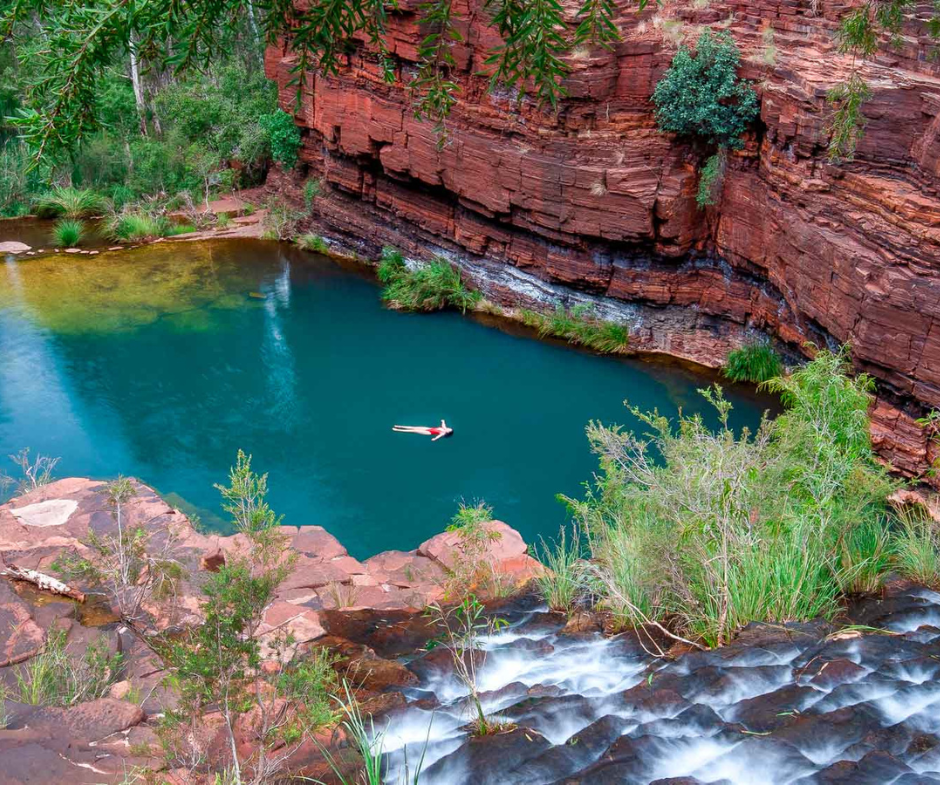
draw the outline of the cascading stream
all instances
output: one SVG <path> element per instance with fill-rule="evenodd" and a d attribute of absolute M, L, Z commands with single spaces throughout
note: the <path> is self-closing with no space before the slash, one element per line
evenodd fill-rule
<path fill-rule="evenodd" d="M 940 594 L 916 587 L 867 605 L 855 619 L 860 626 L 841 629 L 823 622 L 789 626 L 751 625 L 733 644 L 711 652 L 689 652 L 673 660 L 652 658 L 632 633 L 606 639 L 598 634 L 563 634 L 564 621 L 542 609 L 525 609 L 525 600 L 505 614 L 511 625 L 479 644 L 484 655 L 478 675 L 482 704 L 488 716 L 517 725 L 514 730 L 472 739 L 466 729 L 470 716 L 467 690 L 438 651 L 419 658 L 408 665 L 421 677 L 419 686 L 404 691 L 410 704 L 386 720 L 387 782 L 398 782 L 420 765 L 422 784 L 515 783 L 639 783 L 682 778 L 704 783 L 939 782 L 940 773 Z"/>

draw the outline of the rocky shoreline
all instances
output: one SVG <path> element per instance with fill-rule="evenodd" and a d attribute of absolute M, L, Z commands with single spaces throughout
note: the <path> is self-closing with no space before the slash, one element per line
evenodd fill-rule
<path fill-rule="evenodd" d="M 446 578 L 462 557 L 454 533 L 437 534 L 413 551 L 389 551 L 358 562 L 333 536 L 318 526 L 283 527 L 297 560 L 265 613 L 261 636 L 289 630 L 299 655 L 326 648 L 334 666 L 353 686 L 362 709 L 383 730 L 387 779 L 423 760 L 422 783 L 587 783 L 682 782 L 940 782 L 940 594 L 908 584 L 890 583 L 881 596 L 856 599 L 836 621 L 801 624 L 751 624 L 726 647 L 706 652 L 637 632 L 609 635 L 603 615 L 552 613 L 526 585 L 539 569 L 516 531 L 495 520 L 486 527 L 499 532 L 487 558 L 518 590 L 488 605 L 488 614 L 505 619 L 505 627 L 483 638 L 478 648 L 480 698 L 487 713 L 504 724 L 502 731 L 482 738 L 468 734 L 467 690 L 457 678 L 449 651 L 427 645 L 439 634 L 423 607 L 444 597 Z M 103 483 L 82 477 L 58 480 L 0 506 L 0 683 L 15 687 L 17 668 L 41 651 L 53 630 L 65 630 L 68 650 L 77 654 L 102 637 L 109 653 L 123 655 L 121 673 L 104 698 L 61 708 L 6 701 L 6 726 L 0 739 L 0 783 L 29 783 L 37 773 L 50 783 L 116 783 L 136 779 L 185 784 L 202 778 L 200 773 L 168 764 L 159 722 L 179 699 L 145 633 L 123 626 L 106 600 L 89 589 L 83 605 L 2 575 L 10 565 L 52 574 L 56 558 L 68 551 L 83 552 L 89 532 L 104 536 L 116 528 Z M 175 596 L 150 606 L 152 629 L 167 634 L 200 620 L 200 580 L 240 553 L 242 537 L 202 534 L 147 486 L 134 481 L 134 496 L 125 504 L 124 521 L 157 537 L 172 532 L 186 574 Z M 292 778 L 334 782 L 336 763 L 352 778 L 360 765 L 342 728 L 326 729 L 290 753 L 285 767 Z M 195 735 L 209 765 L 220 759 L 226 745 L 219 716 L 210 712 Z M 250 733 L 239 732 L 238 748 L 251 751 Z"/>
<path fill-rule="evenodd" d="M 88 536 L 113 534 L 116 526 L 103 482 L 85 478 L 67 478 L 51 482 L 0 507 L 0 686 L 16 687 L 16 668 L 41 652 L 53 628 L 66 630 L 68 649 L 78 655 L 102 632 L 111 653 L 124 655 L 123 679 L 111 688 L 111 696 L 65 709 L 36 708 L 13 702 L 6 703 L 10 734 L 0 737 L 0 783 L 28 782 L 37 767 L 49 783 L 120 782 L 128 768 L 161 769 L 162 760 L 131 754 L 148 749 L 158 753 L 160 745 L 147 719 L 159 716 L 174 704 L 174 692 L 165 686 L 166 670 L 144 637 L 121 624 L 108 599 L 87 588 L 85 604 L 37 590 L 33 585 L 4 576 L 9 566 L 55 575 L 56 560 L 69 552 L 89 558 Z M 296 559 L 264 615 L 259 635 L 263 643 L 275 633 L 291 635 L 293 653 L 316 645 L 336 648 L 346 671 L 354 675 L 365 700 L 380 698 L 367 708 L 376 711 L 395 697 L 382 699 L 385 688 L 401 675 L 394 665 L 330 635 L 349 614 L 416 616 L 429 604 L 444 599 L 447 574 L 463 556 L 453 533 L 434 536 L 412 551 L 388 551 L 361 562 L 351 556 L 336 538 L 319 526 L 282 526 Z M 243 537 L 200 534 L 183 513 L 169 506 L 149 487 L 133 480 L 135 496 L 124 505 L 123 519 L 130 527 L 146 529 L 152 539 L 174 539 L 174 555 L 185 571 L 173 597 L 147 603 L 151 633 L 165 633 L 199 623 L 202 580 L 244 549 Z M 486 527 L 499 533 L 486 558 L 518 587 L 524 585 L 539 568 L 517 531 L 496 520 Z M 321 752 L 312 751 L 303 756 L 314 760 L 316 780 L 330 776 Z M 135 705 L 122 699 L 131 686 L 142 699 Z M 30 754 L 31 766 L 18 756 Z M 179 775 L 187 783 L 192 775 Z"/>

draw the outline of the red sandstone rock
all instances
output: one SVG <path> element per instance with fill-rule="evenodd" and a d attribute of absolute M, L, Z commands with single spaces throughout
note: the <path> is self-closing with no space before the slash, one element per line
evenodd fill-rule
<path fill-rule="evenodd" d="M 512 576 L 518 584 L 535 577 L 541 566 L 536 560 L 527 555 L 527 546 L 517 531 L 501 521 L 493 520 L 481 526 L 496 533 L 497 537 L 488 543 L 485 556 L 479 558 L 489 563 L 498 574 Z M 418 549 L 418 555 L 428 557 L 449 571 L 454 571 L 460 562 L 467 560 L 461 534 L 457 530 L 436 535 L 422 544 Z"/>

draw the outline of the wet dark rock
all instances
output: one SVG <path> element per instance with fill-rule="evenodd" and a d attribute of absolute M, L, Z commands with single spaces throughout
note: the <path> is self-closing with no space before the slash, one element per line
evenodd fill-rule
<path fill-rule="evenodd" d="M 421 680 L 426 681 L 432 677 L 453 674 L 455 670 L 454 655 L 449 649 L 439 646 L 419 658 L 408 663 L 407 668 Z M 472 660 L 478 670 L 483 667 L 488 657 L 488 652 L 474 649 L 464 652 L 462 659 L 468 666 Z"/>
<path fill-rule="evenodd" d="M 511 781 L 513 773 L 551 747 L 551 743 L 537 731 L 520 727 L 507 732 L 502 732 L 480 737 L 470 737 L 449 757 L 430 766 L 423 774 L 426 782 L 452 782 L 451 774 L 459 774 L 460 782 L 468 784 L 488 784 L 505 783 Z"/>
<path fill-rule="evenodd" d="M 544 731 L 552 731 L 555 736 L 566 736 L 569 729 L 572 735 L 593 721 L 597 716 L 594 703 L 589 699 L 576 695 L 566 695 L 558 697 L 529 697 L 503 710 L 500 716 L 522 726 Z"/>
<path fill-rule="evenodd" d="M 592 724 L 570 736 L 564 743 L 553 747 L 514 771 L 514 776 L 523 784 L 549 784 L 559 782 L 589 765 L 601 754 L 622 734 L 625 724 L 624 719 L 611 715 L 606 715 Z"/>
<path fill-rule="evenodd" d="M 545 639 L 535 640 L 527 638 L 518 638 L 498 648 L 511 651 L 515 653 L 522 652 L 537 657 L 550 655 L 554 650 L 554 646 Z"/>
<path fill-rule="evenodd" d="M 334 636 L 329 636 L 317 640 L 314 647 L 327 649 L 332 656 L 334 668 L 347 678 L 353 686 L 372 691 L 382 691 L 392 687 L 407 687 L 416 685 L 420 681 L 414 673 L 398 661 L 378 657 L 372 648 Z"/>
<path fill-rule="evenodd" d="M 369 646 L 381 657 L 392 658 L 416 654 L 440 634 L 440 628 L 427 617 L 400 611 L 346 610 L 325 610 L 320 612 L 320 621 L 327 634 Z"/>
<path fill-rule="evenodd" d="M 674 738 L 694 736 L 710 737 L 731 728 L 711 707 L 700 704 L 695 704 L 687 708 L 674 717 L 665 717 L 648 722 L 641 725 L 631 732 L 631 736 L 655 736 L 667 738 Z"/>
<path fill-rule="evenodd" d="M 823 714 L 816 714 L 812 709 L 806 713 L 788 717 L 785 725 L 774 733 L 773 739 L 790 744 L 805 754 L 830 760 L 841 755 L 850 747 L 862 741 L 869 732 L 877 727 L 879 723 L 878 716 L 864 706 L 854 706 L 840 709 Z"/>
<path fill-rule="evenodd" d="M 566 635 L 600 634 L 604 632 L 605 624 L 605 616 L 599 612 L 579 610 L 571 614 L 559 634 Z"/>
<path fill-rule="evenodd" d="M 644 751 L 652 741 L 657 741 L 652 737 L 643 737 L 635 739 L 624 736 L 615 741 L 605 752 L 597 762 L 565 780 L 565 784 L 591 784 L 606 785 L 633 784 L 644 782 L 644 772 L 643 759 Z"/>
<path fill-rule="evenodd" d="M 725 711 L 724 719 L 738 723 L 748 730 L 754 732 L 768 732 L 787 725 L 806 708 L 822 696 L 821 692 L 810 687 L 790 685 L 775 691 L 739 702 Z"/>
<path fill-rule="evenodd" d="M 624 693 L 622 697 L 624 705 L 617 710 L 625 715 L 643 721 L 651 720 L 662 717 L 674 717 L 692 704 L 674 689 L 666 688 L 654 688 L 645 683 Z"/>
<path fill-rule="evenodd" d="M 889 753 L 877 750 L 867 753 L 859 762 L 845 761 L 839 761 L 820 771 L 816 774 L 815 779 L 821 784 L 887 784 L 893 782 L 904 773 L 908 771 L 905 765 Z"/>

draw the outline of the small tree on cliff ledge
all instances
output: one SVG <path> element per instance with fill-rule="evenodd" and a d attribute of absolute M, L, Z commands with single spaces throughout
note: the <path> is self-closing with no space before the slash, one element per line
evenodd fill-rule
<path fill-rule="evenodd" d="M 708 160 L 708 164 L 702 171 L 698 199 L 699 206 L 713 204 L 719 192 L 727 148 L 741 148 L 741 137 L 758 114 L 757 96 L 750 84 L 736 76 L 741 54 L 727 32 L 714 35 L 706 29 L 699 38 L 694 53 L 684 45 L 675 56 L 670 67 L 655 88 L 652 100 L 656 106 L 656 118 L 661 130 L 703 142 L 718 149 Z"/>
<path fill-rule="evenodd" d="M 728 33 L 713 35 L 706 28 L 698 40 L 694 54 L 689 48 L 683 46 L 675 56 L 670 67 L 656 86 L 653 96 L 658 124 L 663 131 L 701 140 L 709 144 L 734 148 L 741 147 L 741 137 L 757 115 L 758 105 L 756 94 L 748 82 L 739 79 L 736 72 L 740 61 L 740 53 Z"/>

